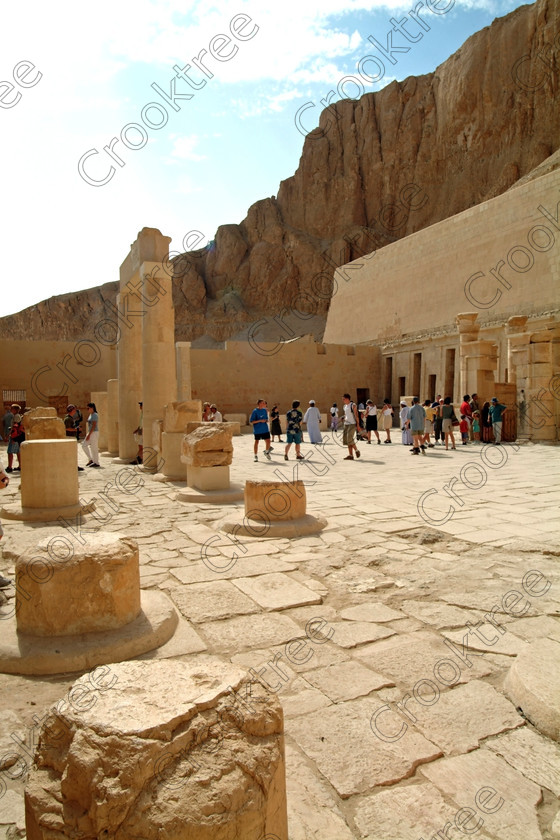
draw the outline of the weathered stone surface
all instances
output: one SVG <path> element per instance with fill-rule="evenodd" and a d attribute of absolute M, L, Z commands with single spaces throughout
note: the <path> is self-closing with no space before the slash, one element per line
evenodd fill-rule
<path fill-rule="evenodd" d="M 239 615 L 253 613 L 258 611 L 257 605 L 237 588 L 227 581 L 219 581 L 193 584 L 187 586 L 175 587 L 170 590 L 170 595 L 180 611 L 185 617 L 197 623 L 219 620 Z"/>
<path fill-rule="evenodd" d="M 560 643 L 560 620 L 551 616 L 538 616 L 536 617 L 518 619 L 508 624 L 508 631 L 526 641 L 530 642 L 546 637 Z"/>
<path fill-rule="evenodd" d="M 535 809 L 541 798 L 540 787 L 527 779 L 501 759 L 488 751 L 479 749 L 469 754 L 445 759 L 421 768 L 419 772 L 432 781 L 446 797 L 451 797 L 458 807 L 467 805 L 474 808 L 477 794 L 482 788 L 491 787 L 498 793 L 487 800 L 484 794 L 487 810 L 496 809 L 494 813 L 479 813 L 484 822 L 484 829 L 495 840 L 542 840 Z M 503 803 L 498 808 L 501 799 Z"/>
<path fill-rule="evenodd" d="M 437 679 L 438 673 L 452 685 L 454 680 L 461 683 L 492 673 L 493 668 L 484 658 L 483 654 L 475 654 L 467 650 L 462 658 L 460 645 L 456 647 L 456 652 L 445 645 L 442 639 L 428 632 L 421 631 L 416 633 L 407 634 L 358 650 L 357 655 L 363 656 L 365 662 L 377 672 L 391 677 L 399 684 L 411 691 L 418 682 L 425 679 Z M 444 685 L 439 679 L 440 690 L 444 691 Z M 446 663 L 448 659 L 453 665 Z"/>
<path fill-rule="evenodd" d="M 447 754 L 456 754 L 477 748 L 482 739 L 516 727 L 524 725 L 524 720 L 517 714 L 513 705 L 488 684 L 477 680 L 459 686 L 438 695 L 438 686 L 432 679 L 431 684 L 421 696 L 422 704 L 414 698 L 406 704 L 407 716 L 421 732 Z"/>
<path fill-rule="evenodd" d="M 542 639 L 529 645 L 515 660 L 506 677 L 504 685 L 505 691 L 515 705 L 521 708 L 528 718 L 539 731 L 557 741 L 560 741 L 560 643 L 547 639 Z"/>
<path fill-rule="evenodd" d="M 509 633 L 504 623 L 501 630 L 486 622 L 477 627 L 479 621 L 473 620 L 471 628 L 467 628 L 457 631 L 444 631 L 443 635 L 456 644 L 460 644 L 467 633 L 469 648 L 475 651 L 480 651 L 508 656 L 516 656 L 527 648 L 527 643 L 515 635 Z"/>
<path fill-rule="evenodd" d="M 232 583 L 266 610 L 280 610 L 307 605 L 321 604 L 322 600 L 321 596 L 284 574 L 280 573 L 273 573 L 264 575 L 233 579 Z"/>
<path fill-rule="evenodd" d="M 383 790 L 361 801 L 357 808 L 355 816 L 356 824 L 365 840 L 416 840 L 423 838 L 434 840 L 444 836 L 443 829 L 447 823 L 453 824 L 457 808 L 446 802 L 435 786 L 429 783 L 421 783 L 390 790 Z M 477 840 L 488 840 L 489 835 L 480 831 L 476 833 Z M 454 827 L 451 837 L 461 835 Z"/>
<path fill-rule="evenodd" d="M 496 738 L 486 741 L 483 746 L 505 759 L 509 764 L 529 779 L 553 792 L 556 796 L 560 796 L 560 748 L 553 742 L 543 737 L 529 727 L 519 729 L 505 733 Z"/>
<path fill-rule="evenodd" d="M 55 416 L 56 417 L 40 417 L 28 418 L 26 426 L 26 440 L 62 439 L 66 438 L 66 431 L 63 420 Z"/>
<path fill-rule="evenodd" d="M 171 840 L 227 840 L 233 836 L 256 840 L 268 834 L 287 837 L 282 710 L 276 698 L 255 684 L 250 695 L 245 696 L 245 674 L 235 666 L 206 658 L 201 662 L 124 663 L 112 666 L 100 685 L 95 683 L 96 674 L 87 674 L 76 682 L 73 696 L 88 694 L 88 703 L 62 705 L 57 714 L 51 713 L 43 725 L 37 759 L 26 792 L 27 829 L 30 840 L 51 838 L 53 829 L 59 837 L 86 838 L 105 836 L 120 840 L 138 837 L 153 840 L 164 835 Z"/>
<path fill-rule="evenodd" d="M 259 481 L 247 480 L 245 484 L 245 514 L 250 519 L 265 522 L 288 521 L 303 518 L 306 513 L 306 492 L 304 483 L 301 479 L 292 482 L 274 481 Z"/>
<path fill-rule="evenodd" d="M 307 759 L 296 748 L 286 745 L 286 783 L 288 802 L 288 813 L 290 840 L 344 840 L 354 840 L 354 836 L 348 827 L 332 793 L 325 783 L 318 779 Z"/>
<path fill-rule="evenodd" d="M 183 438 L 182 453 L 181 461 L 189 466 L 199 467 L 222 466 L 227 466 L 232 463 L 233 451 L 231 430 L 218 423 L 209 423 L 199 426 Z"/>
<path fill-rule="evenodd" d="M 0 806 L 0 838 L 8 840 L 14 840 L 25 837 L 25 805 L 23 796 L 12 790 L 8 790 L 3 793 Z M 5 835 L 2 830 L 4 827 L 6 830 Z"/>
<path fill-rule="evenodd" d="M 236 652 L 241 648 L 261 647 L 276 644 L 281 644 L 303 636 L 302 630 L 286 615 L 275 613 L 267 613 L 248 616 L 241 616 L 223 621 L 203 624 L 201 630 L 203 634 L 216 651 L 223 653 L 231 653 Z"/>
<path fill-rule="evenodd" d="M 473 612 L 440 602 L 407 600 L 402 602 L 401 607 L 406 613 L 427 624 L 432 625 L 437 628 L 450 627 L 465 627 L 467 621 L 473 620 Z"/>
<path fill-rule="evenodd" d="M 339 702 L 352 699 L 369 694 L 375 690 L 394 685 L 392 680 L 374 672 L 357 662 L 352 660 L 322 668 L 316 669 L 306 674 L 307 681 L 318 688 L 334 702 Z"/>
<path fill-rule="evenodd" d="M 330 625 L 334 631 L 333 641 L 338 645 L 345 648 L 351 648 L 394 635 L 395 631 L 383 626 L 374 624 L 370 622 L 350 621 L 344 621 L 340 622 L 331 622 Z"/>
<path fill-rule="evenodd" d="M 53 419 L 57 418 L 57 411 L 55 407 L 49 406 L 50 407 L 41 406 L 39 407 L 33 408 L 26 410 L 22 417 L 22 424 L 27 433 L 32 422 L 40 418 L 44 419 L 48 418 Z"/>
<path fill-rule="evenodd" d="M 51 548 L 49 539 L 42 540 L 34 550 L 26 551 L 16 562 L 17 600 L 17 625 L 20 632 L 41 636 L 64 636 L 119 628 L 134 620 L 141 611 L 138 542 L 122 535 L 97 533 L 89 535 L 85 545 L 75 547 L 72 556 L 55 563 L 48 552 Z"/>
<path fill-rule="evenodd" d="M 407 617 L 405 614 L 389 607 L 380 602 L 372 602 L 357 605 L 357 606 L 344 609 L 340 613 L 341 618 L 353 621 L 374 622 L 381 623 L 391 621 Z"/>
<path fill-rule="evenodd" d="M 415 768 L 427 761 L 434 761 L 442 752 L 410 726 L 400 739 L 389 743 L 376 737 L 370 727 L 370 718 L 381 704 L 378 697 L 365 698 L 326 708 L 314 713 L 293 719 L 290 724 L 290 734 L 309 757 L 316 762 L 319 770 L 331 783 L 343 798 L 370 790 L 375 786 L 392 784 L 413 774 Z"/>
<path fill-rule="evenodd" d="M 0 771 L 12 766 L 18 761 L 19 751 L 18 746 L 21 741 L 25 741 L 25 727 L 23 722 L 19 716 L 11 709 L 6 709 L 0 717 Z"/>
<path fill-rule="evenodd" d="M 201 421 L 202 417 L 202 404 L 200 400 L 190 400 L 186 401 L 178 401 L 169 403 L 164 406 L 163 423 L 164 430 L 167 432 L 185 432 L 187 422 L 192 421 Z"/>

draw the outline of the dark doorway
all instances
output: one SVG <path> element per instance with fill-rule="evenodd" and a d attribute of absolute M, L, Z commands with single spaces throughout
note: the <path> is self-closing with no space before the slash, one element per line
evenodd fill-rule
<path fill-rule="evenodd" d="M 420 397 L 421 369 L 422 353 L 414 353 L 413 360 L 413 370 L 412 391 L 412 395 Z"/>
<path fill-rule="evenodd" d="M 357 400 L 358 405 L 362 404 L 365 406 L 366 402 L 370 397 L 370 388 L 356 388 Z"/>
<path fill-rule="evenodd" d="M 393 357 L 389 356 L 385 358 L 385 366 L 384 389 L 384 393 L 383 398 L 388 398 L 392 403 L 392 387 L 393 365 Z"/>
<path fill-rule="evenodd" d="M 426 398 L 430 398 L 432 402 L 435 400 L 436 392 L 436 374 L 429 376 L 428 395 L 427 393 Z"/>
<path fill-rule="evenodd" d="M 445 375 L 445 387 L 443 396 L 450 396 L 453 400 L 454 396 L 455 365 L 455 349 L 447 349 L 446 352 Z"/>

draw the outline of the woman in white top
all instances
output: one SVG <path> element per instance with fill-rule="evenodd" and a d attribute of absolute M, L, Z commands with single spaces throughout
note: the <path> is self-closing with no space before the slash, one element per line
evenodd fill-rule
<path fill-rule="evenodd" d="M 393 410 L 391 405 L 389 399 L 385 398 L 382 410 L 383 427 L 386 433 L 386 440 L 383 442 L 386 444 L 390 444 L 392 443 L 390 434 L 390 430 L 392 426 L 393 420 Z"/>
<path fill-rule="evenodd" d="M 335 432 L 337 431 L 339 423 L 338 405 L 334 402 L 330 410 L 331 418 L 331 430 Z"/>
<path fill-rule="evenodd" d="M 307 430 L 309 437 L 310 443 L 314 444 L 318 444 L 322 443 L 322 436 L 320 430 L 320 413 L 313 399 L 309 403 L 309 407 L 303 419 L 307 426 Z"/>
<path fill-rule="evenodd" d="M 377 444 L 381 443 L 378 430 L 377 417 L 377 407 L 374 405 L 372 400 L 368 399 L 366 403 L 366 407 L 364 412 L 366 424 L 367 443 L 371 445 L 371 432 L 373 431 L 377 439 Z"/>

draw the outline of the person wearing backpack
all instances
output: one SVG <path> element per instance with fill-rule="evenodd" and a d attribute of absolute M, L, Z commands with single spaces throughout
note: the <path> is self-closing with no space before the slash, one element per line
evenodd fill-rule
<path fill-rule="evenodd" d="M 356 404 L 352 402 L 350 394 L 346 393 L 343 396 L 344 423 L 343 430 L 343 445 L 348 446 L 349 454 L 343 460 L 354 460 L 354 456 L 353 452 L 355 449 L 356 459 L 361 456 L 356 444 L 356 430 L 359 424 L 358 411 Z"/>

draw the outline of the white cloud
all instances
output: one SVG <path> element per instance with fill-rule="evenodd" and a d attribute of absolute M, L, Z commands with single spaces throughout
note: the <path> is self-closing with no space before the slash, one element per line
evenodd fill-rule
<path fill-rule="evenodd" d="M 173 142 L 173 148 L 171 152 L 171 157 L 184 160 L 199 161 L 205 160 L 207 156 L 198 154 L 194 150 L 200 141 L 200 137 L 195 135 L 176 137 L 172 134 Z"/>

